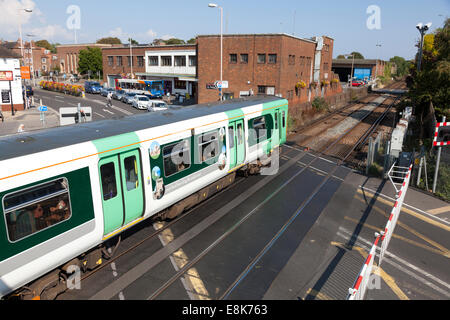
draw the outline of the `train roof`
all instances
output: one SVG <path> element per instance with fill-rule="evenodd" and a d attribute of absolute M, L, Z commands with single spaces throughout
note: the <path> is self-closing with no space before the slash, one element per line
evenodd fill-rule
<path fill-rule="evenodd" d="M 254 105 L 272 102 L 283 99 L 275 96 L 255 96 L 251 97 L 229 100 L 221 102 L 194 105 L 189 107 L 175 107 L 168 111 L 142 114 L 92 122 L 22 133 L 4 137 L 0 137 L 0 161 L 25 155 L 46 151 L 53 149 L 76 144 L 119 135 L 127 133 L 160 126 L 172 123 L 247 107 Z"/>

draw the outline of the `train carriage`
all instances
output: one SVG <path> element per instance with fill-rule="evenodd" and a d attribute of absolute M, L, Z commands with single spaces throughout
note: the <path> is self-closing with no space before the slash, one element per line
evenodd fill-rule
<path fill-rule="evenodd" d="M 24 298 L 42 297 L 53 298 L 64 289 L 68 265 L 74 264 L 91 269 L 102 263 L 101 244 L 149 217 L 173 218 L 233 182 L 237 170 L 258 166 L 258 159 L 267 155 L 286 141 L 288 106 L 287 99 L 260 96 L 183 108 L 173 108 L 164 112 L 82 124 L 0 138 L 0 288 L 0 298 L 15 292 Z M 43 291 L 50 282 L 52 290 Z"/>

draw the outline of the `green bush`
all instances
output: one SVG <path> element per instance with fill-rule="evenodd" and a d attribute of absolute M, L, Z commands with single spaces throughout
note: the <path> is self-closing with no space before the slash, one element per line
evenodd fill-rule
<path fill-rule="evenodd" d="M 324 111 L 328 111 L 329 110 L 329 106 L 325 99 L 320 97 L 316 97 L 312 102 L 312 107 L 318 111 L 320 112 Z"/>

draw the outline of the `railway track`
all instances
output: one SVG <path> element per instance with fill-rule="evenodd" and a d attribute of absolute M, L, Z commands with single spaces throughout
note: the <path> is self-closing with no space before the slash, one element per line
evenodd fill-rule
<path fill-rule="evenodd" d="M 302 169 L 296 171 L 293 175 L 274 190 L 272 193 L 219 236 L 192 259 L 177 270 L 175 274 L 169 278 L 158 288 L 148 295 L 142 298 L 152 300 L 160 298 L 163 294 L 169 288 L 179 279 L 186 276 L 196 265 L 214 249 L 217 247 L 277 195 L 283 191 L 291 182 L 308 169 L 311 169 L 317 160 L 322 156 L 328 154 L 348 136 L 358 125 L 364 118 L 359 123 L 348 130 L 327 145 L 321 147 L 311 160 L 306 163 Z M 284 232 L 289 227 L 335 173 L 338 169 L 357 147 L 361 141 L 359 141 L 346 151 L 335 155 L 339 160 L 326 175 L 318 186 L 314 188 L 309 196 L 302 202 L 276 233 L 254 257 L 241 273 L 218 297 L 220 299 L 227 299 L 251 270 L 255 267 L 256 263 L 265 255 Z M 204 202 L 193 208 L 178 218 L 166 224 L 160 229 L 152 233 L 126 250 L 119 253 L 102 266 L 81 278 L 84 280 L 105 268 L 120 258 L 130 254 L 148 241 L 158 236 L 178 223 L 182 223 L 184 219 L 197 210 L 205 206 L 221 195 L 226 191 L 222 191 Z M 118 294 L 121 289 L 133 282 L 130 280 L 125 281 L 128 271 L 124 276 L 118 279 L 121 284 L 116 286 L 112 284 L 103 289 L 92 297 L 92 299 L 108 299 Z M 290 168 L 301 160 L 307 155 L 312 155 L 309 153 L 303 153 L 292 158 L 280 169 L 280 173 Z M 163 259 L 167 259 L 178 247 L 178 239 L 174 238 L 170 243 L 173 248 L 169 250 L 157 261 L 152 263 L 155 265 Z M 227 190 L 232 189 L 241 183 L 243 179 L 237 179 Z M 255 191 L 263 185 L 267 184 L 268 181 L 261 180 L 261 186 L 254 186 Z M 232 210 L 234 204 L 230 203 L 226 210 Z M 247 199 L 243 198 L 241 199 L 235 199 L 237 204 Z M 286 155 L 286 148 L 282 148 L 282 152 Z M 223 210 L 224 212 L 222 216 L 226 215 L 227 211 Z M 268 180 L 276 178 L 270 176 Z M 191 229 L 185 232 L 190 233 Z"/>

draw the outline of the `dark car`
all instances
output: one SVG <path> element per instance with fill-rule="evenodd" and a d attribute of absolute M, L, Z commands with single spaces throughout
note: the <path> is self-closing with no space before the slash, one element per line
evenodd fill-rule
<path fill-rule="evenodd" d="M 85 92 L 88 93 L 96 94 L 100 94 L 102 87 L 99 82 L 86 81 L 85 84 Z"/>

